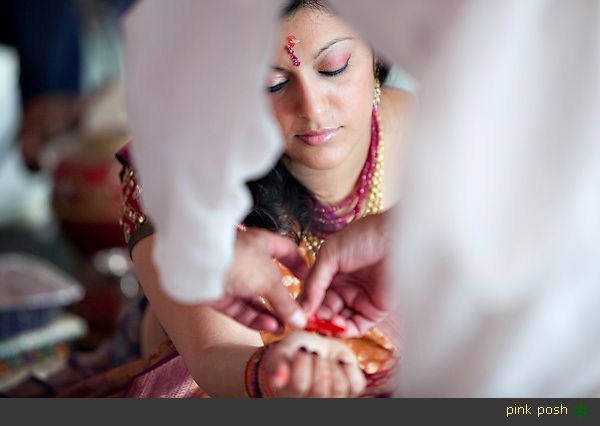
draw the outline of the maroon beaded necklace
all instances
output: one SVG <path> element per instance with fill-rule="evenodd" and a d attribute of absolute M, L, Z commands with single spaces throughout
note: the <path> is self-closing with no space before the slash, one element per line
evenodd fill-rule
<path fill-rule="evenodd" d="M 338 204 L 327 206 L 311 195 L 311 201 L 314 211 L 314 221 L 315 227 L 314 234 L 320 238 L 326 238 L 327 236 L 339 231 L 352 221 L 360 217 L 366 199 L 370 191 L 376 166 L 380 137 L 379 124 L 376 111 L 376 107 L 372 109 L 371 136 L 368 155 L 359 177 L 357 186 L 354 191 Z"/>

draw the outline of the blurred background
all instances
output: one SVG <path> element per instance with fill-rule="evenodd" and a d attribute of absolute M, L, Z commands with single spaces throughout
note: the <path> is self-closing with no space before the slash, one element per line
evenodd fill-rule
<path fill-rule="evenodd" d="M 117 348 L 128 346 L 127 330 L 118 327 L 129 305 L 140 300 L 140 290 L 133 274 L 119 223 L 120 197 L 119 165 L 113 155 L 128 139 L 122 88 L 122 68 L 120 19 L 131 5 L 130 0 L 1 0 L 0 5 L 0 396 L 49 396 L 78 377 L 128 361 L 126 355 L 120 360 Z"/>

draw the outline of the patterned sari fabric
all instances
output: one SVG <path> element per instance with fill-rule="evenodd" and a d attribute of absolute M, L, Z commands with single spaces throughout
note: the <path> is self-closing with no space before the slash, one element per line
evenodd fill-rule
<path fill-rule="evenodd" d="M 181 356 L 177 352 L 169 339 L 161 347 L 157 353 L 148 358 L 130 363 L 124 366 L 84 381 L 59 395 L 63 397 L 101 397 L 168 398 L 209 397 L 195 382 L 186 367 Z M 362 338 L 340 339 L 356 354 L 359 364 L 367 380 L 367 395 L 372 396 L 388 396 L 380 389 L 391 382 L 391 378 L 399 361 L 397 341 L 393 342 L 390 338 L 399 336 L 398 329 L 385 321 L 381 327 L 371 329 Z M 116 155 L 124 167 L 121 174 L 123 195 L 121 222 L 126 240 L 131 250 L 138 241 L 154 232 L 151 223 L 143 212 L 140 203 L 141 188 L 137 181 L 129 158 L 129 154 L 126 147 Z M 278 262 L 282 277 L 282 285 L 286 286 L 292 297 L 296 298 L 302 293 L 303 283 L 284 266 Z M 289 328 L 281 336 L 263 332 L 261 336 L 265 346 L 280 340 L 290 332 Z M 315 261 L 309 250 L 305 250 L 309 265 Z M 269 301 L 263 300 L 267 306 Z"/>
<path fill-rule="evenodd" d="M 196 398 L 209 397 L 206 393 L 201 390 L 191 376 L 182 358 L 174 349 L 171 344 L 173 351 L 133 378 L 123 393 L 123 397 L 144 398 Z"/>

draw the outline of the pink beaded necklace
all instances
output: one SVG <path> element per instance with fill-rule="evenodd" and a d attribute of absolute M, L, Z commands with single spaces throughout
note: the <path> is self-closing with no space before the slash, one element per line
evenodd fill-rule
<path fill-rule="evenodd" d="M 375 106 L 372 111 L 371 132 L 371 137 L 368 155 L 359 177 L 357 188 L 338 204 L 329 206 L 325 205 L 314 197 L 311 197 L 315 217 L 314 222 L 316 226 L 314 234 L 320 238 L 324 238 L 329 235 L 339 231 L 352 221 L 360 217 L 363 207 L 371 188 L 376 169 L 379 145 L 380 141 L 380 133 L 379 124 L 377 116 L 377 109 Z"/>

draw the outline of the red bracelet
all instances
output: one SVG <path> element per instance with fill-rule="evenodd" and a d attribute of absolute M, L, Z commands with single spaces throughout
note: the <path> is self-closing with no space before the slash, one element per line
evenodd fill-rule
<path fill-rule="evenodd" d="M 270 376 L 267 369 L 265 364 L 259 361 L 258 366 L 257 378 L 258 388 L 262 398 L 274 398 L 275 394 L 270 384 Z"/>
<path fill-rule="evenodd" d="M 245 381 L 246 389 L 247 393 L 250 398 L 262 398 L 262 393 L 261 393 L 258 381 L 258 370 L 259 364 L 265 351 L 265 347 L 260 347 L 254 352 L 248 361 L 246 366 L 245 375 Z"/>
<path fill-rule="evenodd" d="M 245 382 L 247 394 L 251 398 L 272 398 L 276 396 L 270 384 L 270 378 L 266 366 L 262 362 L 267 349 L 267 347 L 259 347 L 253 354 L 247 362 L 245 373 Z"/>

